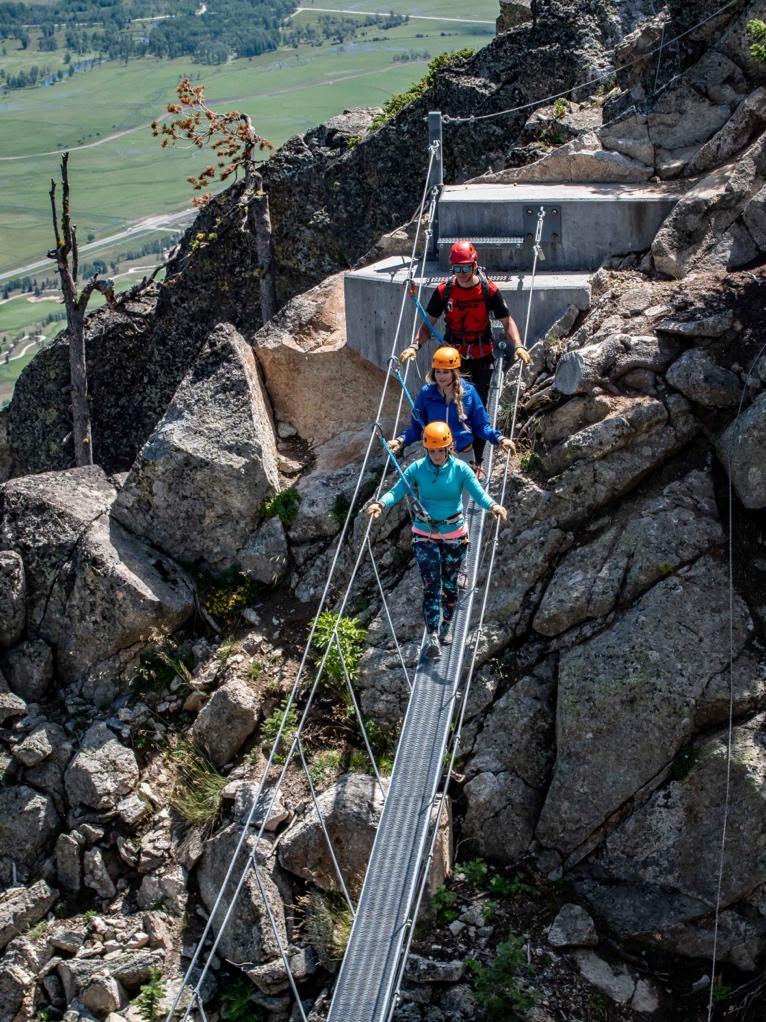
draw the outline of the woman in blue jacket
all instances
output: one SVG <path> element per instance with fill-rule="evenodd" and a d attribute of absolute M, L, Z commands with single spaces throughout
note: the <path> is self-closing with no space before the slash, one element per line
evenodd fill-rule
<path fill-rule="evenodd" d="M 415 402 L 411 425 L 389 444 L 395 454 L 400 453 L 409 444 L 420 439 L 424 427 L 431 422 L 446 422 L 450 427 L 458 454 L 470 461 L 480 481 L 484 478 L 481 462 L 474 459 L 474 440 L 481 441 L 482 450 L 485 440 L 506 450 L 514 450 L 513 442 L 491 426 L 487 412 L 475 387 L 460 375 L 461 358 L 457 349 L 450 347 L 441 347 L 434 353 L 431 370 L 426 378 L 428 382 L 421 390 Z"/>
<path fill-rule="evenodd" d="M 410 464 L 394 487 L 366 506 L 366 513 L 373 519 L 378 518 L 384 508 L 390 508 L 411 491 L 415 494 L 427 517 L 416 517 L 412 525 L 413 547 L 424 583 L 423 610 L 428 636 L 425 651 L 429 657 L 441 656 L 441 644 L 450 644 L 449 630 L 457 602 L 457 581 L 468 543 L 468 535 L 463 510 L 462 497 L 464 488 L 480 507 L 505 521 L 508 512 L 502 505 L 495 503 L 481 485 L 469 466 L 452 455 L 453 436 L 446 422 L 431 422 L 425 426 L 422 436 L 426 456 Z"/>

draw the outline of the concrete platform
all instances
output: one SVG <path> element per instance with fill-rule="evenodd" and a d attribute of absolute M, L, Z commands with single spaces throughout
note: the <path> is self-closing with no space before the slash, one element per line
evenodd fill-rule
<path fill-rule="evenodd" d="M 525 270 L 531 268 L 533 255 L 532 241 L 541 204 L 546 210 L 543 234 L 546 270 L 594 271 L 610 258 L 648 249 L 662 223 L 682 194 L 686 184 L 669 185 L 581 184 L 538 185 L 476 184 L 445 186 L 439 202 L 439 262 L 446 269 L 449 247 L 454 239 L 464 238 L 473 241 L 478 249 L 481 263 L 491 271 L 496 268 Z"/>
<path fill-rule="evenodd" d="M 402 298 L 409 271 L 409 259 L 394 256 L 359 270 L 348 272 L 345 277 L 345 295 L 347 338 L 348 346 L 381 368 L 386 368 L 398 320 Z M 590 274 L 537 272 L 530 324 L 529 344 L 541 337 L 571 304 L 583 310 L 590 305 Z M 531 279 L 530 274 L 500 271 L 491 275 L 503 294 L 511 313 L 522 332 L 526 315 Z M 445 275 L 434 262 L 425 266 L 424 285 L 421 299 L 424 307 L 438 283 L 445 279 Z M 407 297 L 399 351 L 408 343 L 417 312 L 411 299 Z M 422 375 L 430 365 L 429 355 L 424 351 L 418 358 Z M 441 320 L 436 329 L 443 328 Z M 414 281 L 419 285 L 421 277 Z"/>

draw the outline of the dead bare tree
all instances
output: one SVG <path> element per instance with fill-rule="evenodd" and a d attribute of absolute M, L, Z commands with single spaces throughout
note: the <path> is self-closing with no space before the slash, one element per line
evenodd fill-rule
<path fill-rule="evenodd" d="M 70 371 L 75 459 L 77 466 L 93 464 L 93 450 L 87 376 L 84 323 L 88 303 L 94 291 L 102 293 L 110 306 L 115 304 L 114 283 L 111 279 L 99 280 L 97 275 L 90 279 L 80 291 L 77 285 L 79 259 L 75 225 L 71 219 L 68 168 L 69 152 L 64 152 L 61 161 L 62 207 L 60 224 L 56 204 L 56 182 L 51 180 L 50 196 L 55 240 L 55 248 L 48 252 L 48 257 L 56 261 L 64 300 L 69 338 Z"/>

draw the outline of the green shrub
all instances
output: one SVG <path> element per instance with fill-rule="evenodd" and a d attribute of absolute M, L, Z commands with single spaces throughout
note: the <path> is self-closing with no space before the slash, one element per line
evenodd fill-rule
<path fill-rule="evenodd" d="M 313 784 L 318 787 L 331 783 L 339 776 L 343 769 L 343 755 L 340 749 L 329 749 L 316 753 L 309 762 L 309 770 Z"/>
<path fill-rule="evenodd" d="M 266 517 L 279 517 L 284 527 L 289 528 L 296 519 L 301 498 L 296 488 L 292 486 L 279 492 L 264 503 L 262 510 Z"/>
<path fill-rule="evenodd" d="M 492 964 L 486 967 L 474 960 L 469 960 L 467 964 L 473 976 L 472 987 L 478 1003 L 483 1010 L 486 1022 L 521 1022 L 526 1012 L 538 1003 L 539 997 L 522 984 L 531 971 L 527 963 L 522 940 L 510 933 L 507 941 L 498 945 L 496 957 Z"/>
<path fill-rule="evenodd" d="M 170 749 L 169 758 L 174 774 L 174 783 L 170 798 L 170 804 L 184 819 L 193 824 L 209 827 L 215 823 L 220 811 L 221 795 L 227 781 L 216 769 L 210 761 L 188 740 L 180 740 Z"/>
<path fill-rule="evenodd" d="M 285 762 L 287 752 L 296 734 L 298 725 L 298 716 L 297 709 L 294 703 L 287 709 L 287 698 L 281 705 L 263 721 L 261 729 L 261 745 L 270 750 L 276 741 L 283 718 L 285 722 L 280 741 L 280 745 L 273 758 L 273 763 L 280 765 Z"/>
<path fill-rule="evenodd" d="M 486 883 L 489 873 L 489 868 L 486 862 L 480 858 L 476 858 L 467 862 L 459 864 L 457 868 L 465 877 L 468 883 L 477 888 L 482 886 Z"/>
<path fill-rule="evenodd" d="M 165 992 L 162 980 L 162 970 L 155 966 L 149 968 L 149 977 L 147 982 L 140 987 L 139 993 L 133 1003 L 140 1018 L 146 1022 L 159 1022 L 163 1016 L 160 1012 L 160 1005 Z"/>
<path fill-rule="evenodd" d="M 522 471 L 530 473 L 539 470 L 544 466 L 540 458 L 535 452 L 530 450 L 521 454 L 519 461 L 519 465 Z"/>
<path fill-rule="evenodd" d="M 219 576 L 213 576 L 201 573 L 197 577 L 197 586 L 199 597 L 206 611 L 216 623 L 226 630 L 230 630 L 238 624 L 242 611 L 258 599 L 262 594 L 264 587 L 236 569 L 232 569 Z"/>
<path fill-rule="evenodd" d="M 488 885 L 488 888 L 491 893 L 502 898 L 511 898 L 537 894 L 536 888 L 524 881 L 522 875 L 517 872 L 511 880 L 499 875 L 493 876 Z"/>
<path fill-rule="evenodd" d="M 748 34 L 754 41 L 750 47 L 751 56 L 758 62 L 766 62 L 766 22 L 760 19 L 754 19 L 748 23 Z"/>
<path fill-rule="evenodd" d="M 28 930 L 25 935 L 28 939 L 33 941 L 43 936 L 47 932 L 49 925 L 48 920 L 42 920 Z"/>
<path fill-rule="evenodd" d="M 487 923 L 491 923 L 496 917 L 498 909 L 497 901 L 487 900 L 482 905 L 482 912 L 484 919 Z"/>
<path fill-rule="evenodd" d="M 560 119 L 568 113 L 570 108 L 567 100 L 563 97 L 558 97 L 553 104 L 553 114 L 555 118 Z"/>
<path fill-rule="evenodd" d="M 229 1022 L 261 1022 L 264 1014 L 252 1003 L 252 997 L 254 990 L 253 984 L 242 975 L 226 982 L 221 993 L 221 1017 Z"/>
<path fill-rule="evenodd" d="M 324 678 L 326 687 L 337 696 L 345 700 L 348 696 L 341 654 L 348 674 L 352 681 L 356 678 L 361 655 L 365 647 L 366 635 L 366 628 L 354 618 L 340 616 L 332 611 L 323 611 L 316 620 L 316 629 L 314 635 L 316 650 L 314 658 L 318 666 L 326 650 L 330 649 L 324 667 Z"/>
<path fill-rule="evenodd" d="M 431 900 L 431 907 L 437 919 L 448 924 L 457 919 L 459 914 L 455 907 L 457 900 L 457 895 L 443 886 L 441 886 L 435 892 Z"/>
<path fill-rule="evenodd" d="M 471 48 L 466 48 L 458 51 L 440 54 L 429 63 L 426 74 L 418 81 L 414 83 L 406 92 L 392 96 L 384 105 L 382 113 L 372 120 L 371 130 L 381 127 L 395 116 L 403 109 L 422 95 L 435 83 L 439 72 L 456 60 L 471 57 L 475 51 Z"/>

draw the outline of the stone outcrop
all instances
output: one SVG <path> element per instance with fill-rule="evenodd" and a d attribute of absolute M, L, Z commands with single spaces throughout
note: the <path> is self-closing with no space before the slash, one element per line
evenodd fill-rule
<path fill-rule="evenodd" d="M 736 418 L 719 439 L 717 449 L 720 460 L 730 475 L 738 497 L 747 508 L 761 508 L 766 506 L 766 394 L 761 394 L 748 409 Z"/>
<path fill-rule="evenodd" d="M 374 777 L 358 774 L 349 774 L 342 777 L 318 798 L 318 809 L 333 845 L 337 861 L 347 889 L 354 897 L 358 893 L 363 877 L 360 865 L 368 860 L 383 804 L 384 797 Z M 340 890 L 340 884 L 316 809 L 312 806 L 301 821 L 294 823 L 279 843 L 279 861 L 285 869 L 325 889 Z"/>
<path fill-rule="evenodd" d="M 42 919 L 58 898 L 58 893 L 47 884 L 43 879 L 27 888 L 10 888 L 0 895 L 0 951 L 4 948 L 14 937 L 32 927 Z"/>
<path fill-rule="evenodd" d="M 736 269 L 752 261 L 762 251 L 745 224 L 749 216 L 756 224 L 760 223 L 760 215 L 750 209 L 751 200 L 755 201 L 766 180 L 766 136 L 762 136 L 734 162 L 712 171 L 683 196 L 658 233 L 652 245 L 653 264 L 658 271 L 675 278 L 683 277 L 691 268 L 704 269 L 720 264 L 729 269 Z"/>
<path fill-rule="evenodd" d="M 263 962 L 279 957 L 279 950 L 257 879 L 251 870 L 245 882 L 235 911 L 221 936 L 220 952 L 230 962 L 243 965 Z M 256 834 L 249 835 L 244 843 L 243 856 L 254 853 L 262 886 L 283 943 L 288 939 L 285 905 L 290 903 L 290 890 L 284 875 L 276 862 L 273 848 L 264 839 L 258 844 Z M 197 876 L 201 899 L 209 911 L 212 907 L 240 835 L 240 828 L 233 824 L 222 829 L 205 844 L 205 849 L 197 870 Z M 230 903 L 237 877 L 232 877 L 224 894 L 226 904 Z"/>
<path fill-rule="evenodd" d="M 467 805 L 463 826 L 479 854 L 495 860 L 522 857 L 530 844 L 544 798 L 543 791 L 552 761 L 551 749 L 554 726 L 554 694 L 552 665 L 547 665 L 521 680 L 493 704 L 482 729 L 474 740 L 472 753 L 466 767 L 467 784 L 464 789 Z"/>
<path fill-rule="evenodd" d="M 334 439 L 338 434 L 366 424 L 378 404 L 384 375 L 345 345 L 344 276 L 339 273 L 288 302 L 275 318 L 253 336 L 252 341 L 257 359 L 262 369 L 276 419 L 290 424 L 300 436 L 315 446 Z M 398 396 L 391 392 L 383 413 L 391 417 L 395 414 Z"/>
<path fill-rule="evenodd" d="M 19 554 L 14 551 L 0 551 L 0 649 L 12 646 L 21 639 L 24 633 L 26 612 L 25 607 L 26 587 L 23 562 Z"/>
<path fill-rule="evenodd" d="M 193 583 L 177 565 L 107 515 L 116 492 L 100 468 L 93 467 L 27 477 L 7 483 L 0 496 L 1 529 L 4 543 L 21 555 L 25 569 L 28 597 L 28 622 L 30 630 L 54 648 L 56 669 L 68 681 L 85 677 L 105 662 L 131 656 L 157 627 L 172 630 L 187 618 L 193 609 Z M 29 655 L 33 648 L 28 644 L 16 649 Z M 13 649 L 6 654 L 6 660 L 16 654 Z"/>
<path fill-rule="evenodd" d="M 219 767 L 231 761 L 246 739 L 253 733 L 260 718 L 261 701 L 255 688 L 242 679 L 232 679 L 217 690 L 200 712 L 191 730 L 192 737 L 204 750 L 214 764 Z"/>
<path fill-rule="evenodd" d="M 0 818 L 4 821 L 0 829 L 0 887 L 10 886 L 30 878 L 40 862 L 49 842 L 57 832 L 59 819 L 51 799 L 24 784 L 0 788 Z"/>
<path fill-rule="evenodd" d="M 685 928 L 688 935 L 685 951 L 693 955 L 692 931 L 698 931 L 696 952 L 704 957 L 712 952 L 712 935 L 709 918 L 716 902 L 720 837 L 725 785 L 726 736 L 722 734 L 694 741 L 685 760 L 685 771 L 655 792 L 651 799 L 611 834 L 593 864 L 600 878 L 590 880 L 587 867 L 581 872 L 581 884 L 600 914 L 621 937 L 650 934 L 653 941 L 665 945 L 674 945 L 674 933 Z M 734 729 L 730 800 L 729 835 L 721 895 L 721 908 L 752 899 L 752 905 L 760 904 L 760 889 L 765 880 L 762 830 L 764 758 L 761 739 L 764 720 L 762 715 Z M 742 967 L 758 945 L 757 929 L 748 935 L 746 918 L 730 913 L 722 930 L 721 955 Z M 750 936 L 741 944 L 735 937 Z"/>
<path fill-rule="evenodd" d="M 656 784 L 670 768 L 673 758 L 692 734 L 693 708 L 710 678 L 722 671 L 728 662 L 727 576 L 721 564 L 707 555 L 688 568 L 653 587 L 625 616 L 601 634 L 564 653 L 559 664 L 557 715 L 557 759 L 536 832 L 537 840 L 568 855 L 582 856 L 582 846 L 640 790 Z M 734 655 L 742 649 L 753 624 L 742 600 L 734 600 Z M 655 636 L 650 647 L 641 639 L 642 633 Z M 640 731 L 635 728 L 635 719 L 643 721 Z"/>
<path fill-rule="evenodd" d="M 237 553 L 260 522 L 262 503 L 279 488 L 273 429 L 252 351 L 232 327 L 224 325 L 217 328 L 180 385 L 162 421 L 142 449 L 114 503 L 111 516 L 176 559 L 189 563 L 199 561 L 217 571 L 234 566 Z"/>
<path fill-rule="evenodd" d="M 94 724 L 86 733 L 75 756 L 67 769 L 65 779 L 67 794 L 72 805 L 83 805 L 102 810 L 114 805 L 125 795 L 131 792 L 138 782 L 139 774 L 135 756 L 132 751 L 120 743 L 111 730 L 104 724 Z"/>

